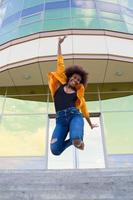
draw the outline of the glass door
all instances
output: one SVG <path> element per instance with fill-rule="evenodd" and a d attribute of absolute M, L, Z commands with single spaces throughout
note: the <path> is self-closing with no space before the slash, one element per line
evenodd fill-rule
<path fill-rule="evenodd" d="M 85 124 L 84 129 L 84 139 L 85 147 L 84 151 L 79 150 L 72 146 L 65 150 L 60 156 L 56 156 L 51 153 L 50 149 L 50 145 L 48 145 L 48 168 L 51 169 L 62 169 L 81 168 L 104 168 L 105 166 L 105 159 L 104 144 L 104 140 L 102 132 L 100 116 L 100 113 L 94 113 L 96 114 L 91 113 L 91 119 L 92 123 L 97 123 L 98 127 L 92 130 L 91 130 L 89 125 L 86 120 L 85 118 L 84 121 Z M 49 129 L 48 131 L 49 135 L 48 144 L 50 144 L 51 137 L 55 126 L 55 115 L 50 113 L 49 118 Z"/>

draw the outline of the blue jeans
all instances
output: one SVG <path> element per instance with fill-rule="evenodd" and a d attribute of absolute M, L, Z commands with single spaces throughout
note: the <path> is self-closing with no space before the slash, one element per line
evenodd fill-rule
<path fill-rule="evenodd" d="M 78 139 L 82 141 L 83 141 L 84 127 L 84 122 L 82 114 L 78 111 L 78 109 L 74 107 L 71 107 L 64 110 L 56 112 L 56 126 L 53 133 L 51 140 L 50 149 L 51 147 L 51 152 L 55 155 L 59 155 L 67 148 L 71 145 L 72 145 L 74 139 Z M 69 139 L 66 140 L 66 138 L 68 134 L 69 131 Z"/>

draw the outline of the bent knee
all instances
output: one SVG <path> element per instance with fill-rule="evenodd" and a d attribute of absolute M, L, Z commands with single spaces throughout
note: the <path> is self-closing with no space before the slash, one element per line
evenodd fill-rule
<path fill-rule="evenodd" d="M 61 153 L 59 150 L 58 143 L 57 142 L 57 138 L 53 138 L 51 141 L 50 146 L 52 154 L 56 155 L 60 155 Z"/>
<path fill-rule="evenodd" d="M 50 148 L 51 146 L 51 151 L 53 155 L 57 155 L 57 156 L 61 154 L 61 153 L 57 147 L 53 144 L 51 144 Z"/>

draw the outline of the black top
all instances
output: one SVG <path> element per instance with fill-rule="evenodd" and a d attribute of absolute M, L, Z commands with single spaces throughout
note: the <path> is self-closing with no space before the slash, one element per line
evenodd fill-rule
<path fill-rule="evenodd" d="M 77 96 L 76 92 L 72 93 L 66 93 L 64 90 L 64 86 L 66 85 L 61 85 L 57 90 L 55 93 L 54 97 L 54 101 L 55 107 L 56 112 L 59 111 L 66 109 L 70 107 L 75 107 L 75 103 L 77 98 Z"/>

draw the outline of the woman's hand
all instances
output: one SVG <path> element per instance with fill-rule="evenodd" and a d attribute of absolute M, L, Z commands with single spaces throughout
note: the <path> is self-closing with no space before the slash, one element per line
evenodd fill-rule
<path fill-rule="evenodd" d="M 92 124 L 90 118 L 88 116 L 86 119 L 89 124 L 91 128 L 92 129 L 98 127 L 98 124 Z"/>
<path fill-rule="evenodd" d="M 60 44 L 63 42 L 66 37 L 66 36 L 61 37 L 63 38 L 59 37 L 58 42 Z"/>
<path fill-rule="evenodd" d="M 99 127 L 98 126 L 98 124 L 91 124 L 91 129 Z"/>
<path fill-rule="evenodd" d="M 64 40 L 66 37 L 66 36 L 61 37 L 63 38 L 59 37 L 58 40 L 58 52 L 57 50 L 58 55 L 62 55 L 61 44 Z"/>

